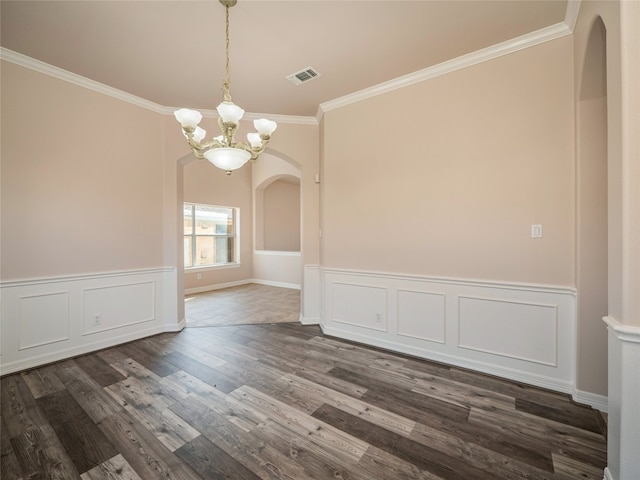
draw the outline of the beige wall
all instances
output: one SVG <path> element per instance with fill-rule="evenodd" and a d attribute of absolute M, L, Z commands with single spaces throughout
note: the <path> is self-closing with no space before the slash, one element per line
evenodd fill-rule
<path fill-rule="evenodd" d="M 325 113 L 323 131 L 323 263 L 326 267 L 567 286 L 574 286 L 574 127 L 572 37 L 564 37 L 412 86 Z M 544 224 L 544 239 L 530 239 L 531 224 Z"/>
<path fill-rule="evenodd" d="M 308 125 L 281 123 L 269 145 L 268 151 L 276 156 L 288 159 L 300 169 L 301 209 L 302 214 L 301 237 L 301 249 L 303 265 L 319 265 L 320 232 L 319 215 L 319 185 L 315 183 L 314 179 L 319 170 L 319 128 L 317 124 Z"/>
<path fill-rule="evenodd" d="M 264 238 L 264 249 L 276 251 L 300 251 L 300 185 L 289 180 L 276 180 L 263 190 Z"/>
<path fill-rule="evenodd" d="M 164 266 L 162 238 L 163 222 L 162 116 L 139 107 L 7 62 L 2 61 L 2 222 L 1 275 L 2 281 L 158 267 Z"/>

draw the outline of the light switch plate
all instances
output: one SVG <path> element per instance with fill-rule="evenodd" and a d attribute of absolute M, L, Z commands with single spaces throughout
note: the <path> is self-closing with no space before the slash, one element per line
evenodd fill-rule
<path fill-rule="evenodd" d="M 531 225 L 531 238 L 542 238 L 543 236 L 543 228 L 541 224 L 533 224 L 535 225 Z"/>

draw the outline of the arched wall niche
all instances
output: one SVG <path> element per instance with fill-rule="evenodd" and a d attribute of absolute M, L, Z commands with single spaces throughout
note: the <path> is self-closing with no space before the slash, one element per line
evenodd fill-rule
<path fill-rule="evenodd" d="M 607 396 L 607 333 L 601 318 L 608 315 L 609 218 L 608 157 L 606 28 L 601 17 L 597 16 L 592 23 L 584 57 L 577 104 L 577 208 L 576 229 L 577 339 L 577 370 L 576 386 L 580 390 Z"/>
<path fill-rule="evenodd" d="M 301 251 L 302 235 L 302 213 L 301 169 L 299 164 L 292 159 L 273 151 L 266 151 L 252 167 L 254 226 L 254 243 L 253 274 L 257 281 L 288 287 L 301 288 L 303 264 Z"/>
<path fill-rule="evenodd" d="M 254 199 L 254 250 L 259 251 L 285 251 L 300 252 L 301 246 L 301 173 L 299 168 L 292 159 L 281 158 L 271 153 L 265 153 L 253 166 L 252 172 Z"/>

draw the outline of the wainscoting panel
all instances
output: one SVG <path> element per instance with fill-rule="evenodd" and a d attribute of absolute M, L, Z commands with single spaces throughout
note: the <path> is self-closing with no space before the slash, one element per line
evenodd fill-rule
<path fill-rule="evenodd" d="M 0 292 L 2 296 L 0 375 L 8 374 L 162 332 L 179 330 L 183 325 L 176 316 L 177 277 L 175 268 L 159 268 L 146 270 L 100 273 L 65 277 L 34 279 L 0 283 Z"/>
<path fill-rule="evenodd" d="M 478 298 L 459 296 L 459 339 L 458 343 L 460 347 L 523 360 L 535 362 L 555 367 L 557 366 L 557 306 L 508 301 L 492 298 Z"/>
<path fill-rule="evenodd" d="M 301 293 L 301 323 L 305 325 L 317 324 L 320 322 L 321 294 L 322 287 L 321 282 L 321 267 L 318 265 L 305 265 L 303 272 L 303 283 Z"/>
<path fill-rule="evenodd" d="M 93 334 L 103 331 L 155 320 L 155 282 L 144 282 L 121 285 L 114 285 L 84 290 L 84 335 Z"/>
<path fill-rule="evenodd" d="M 20 297 L 19 350 L 24 350 L 63 341 L 68 340 L 70 332 L 69 307 L 69 296 L 67 292 L 51 293 Z"/>
<path fill-rule="evenodd" d="M 386 296 L 386 289 L 378 287 L 337 282 L 332 285 L 333 289 L 333 295 L 336 300 L 333 306 L 332 322 L 341 323 L 373 330 L 383 331 L 387 331 Z"/>
<path fill-rule="evenodd" d="M 331 269 L 324 268 L 322 272 L 323 302 L 320 325 L 327 334 L 420 357 L 463 367 L 567 393 L 573 393 L 575 386 L 575 290 L 571 288 L 537 285 L 515 284 Z"/>
<path fill-rule="evenodd" d="M 397 289 L 397 303 L 398 335 L 410 337 L 440 343 L 445 343 L 446 320 L 445 315 L 445 309 L 446 295 L 441 293 L 434 293 Z"/>

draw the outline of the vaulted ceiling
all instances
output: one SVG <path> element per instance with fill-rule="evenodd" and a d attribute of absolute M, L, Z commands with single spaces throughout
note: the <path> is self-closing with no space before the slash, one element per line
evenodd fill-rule
<path fill-rule="evenodd" d="M 234 102 L 251 112 L 290 115 L 315 115 L 320 104 L 481 49 L 563 22 L 567 8 L 567 0 L 432 1 L 376 0 L 291 0 L 287 1 L 241 0 L 230 11 L 231 92 Z M 213 109 L 221 100 L 221 86 L 225 76 L 225 9 L 217 0 L 65 1 L 1 0 L 1 46 L 5 48 L 161 105 Z M 296 87 L 285 77 L 309 66 L 314 67 L 322 76 Z"/>

